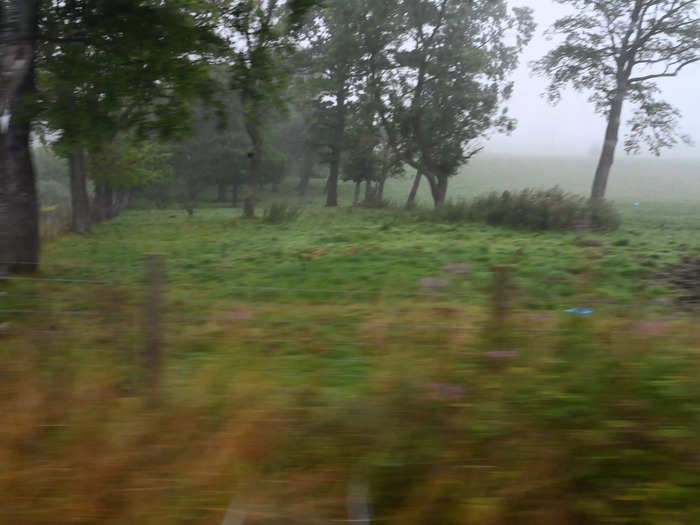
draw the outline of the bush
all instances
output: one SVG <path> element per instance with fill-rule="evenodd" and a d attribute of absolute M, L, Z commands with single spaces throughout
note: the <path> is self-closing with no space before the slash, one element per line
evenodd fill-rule
<path fill-rule="evenodd" d="M 293 206 L 283 202 L 279 202 L 273 203 L 264 212 L 262 221 L 267 224 L 280 224 L 294 221 L 298 219 L 302 212 L 301 208 Z"/>
<path fill-rule="evenodd" d="M 557 187 L 547 190 L 538 190 L 526 189 L 518 193 L 504 192 L 502 194 L 494 193 L 475 199 L 471 204 L 464 201 L 453 203 L 447 203 L 433 212 L 434 220 L 449 222 L 477 221 L 493 225 L 513 227 L 539 231 L 552 230 L 569 230 L 587 226 L 593 229 L 617 229 L 621 222 L 620 216 L 610 202 L 594 202 L 579 196 L 567 193 Z"/>
<path fill-rule="evenodd" d="M 609 230 L 616 230 L 622 225 L 622 219 L 619 213 L 610 201 L 588 201 L 587 205 L 593 224 L 596 229 Z"/>

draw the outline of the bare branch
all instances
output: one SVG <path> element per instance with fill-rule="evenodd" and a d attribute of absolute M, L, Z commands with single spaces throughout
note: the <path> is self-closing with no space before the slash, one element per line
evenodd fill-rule
<path fill-rule="evenodd" d="M 667 67 L 664 72 L 647 75 L 639 77 L 630 78 L 628 83 L 638 83 L 654 79 L 661 78 L 675 77 L 687 66 L 700 61 L 700 56 L 685 61 L 680 64 L 671 72 L 672 67 Z"/>

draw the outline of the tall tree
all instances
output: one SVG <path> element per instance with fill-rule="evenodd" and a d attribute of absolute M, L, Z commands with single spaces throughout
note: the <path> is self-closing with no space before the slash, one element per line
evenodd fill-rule
<path fill-rule="evenodd" d="M 361 38 L 359 44 L 362 50 L 359 111 L 355 119 L 360 125 L 362 132 L 373 139 L 373 154 L 376 158 L 378 167 L 375 177 L 367 180 L 365 200 L 382 203 L 385 183 L 389 176 L 401 176 L 404 172 L 404 161 L 392 146 L 382 121 L 383 111 L 383 95 L 387 92 L 394 77 L 396 63 L 393 59 L 403 42 L 401 18 L 402 10 L 400 0 L 386 0 L 382 2 L 374 2 L 370 0 L 365 0 L 364 18 L 361 24 Z"/>
<path fill-rule="evenodd" d="M 224 34 L 228 36 L 231 54 L 232 87 L 240 97 L 243 119 L 251 144 L 249 153 L 248 194 L 245 201 L 244 213 L 248 217 L 255 216 L 256 191 L 263 177 L 265 130 L 272 110 L 282 110 L 286 105 L 285 94 L 289 84 L 291 71 L 286 62 L 295 49 L 295 37 L 307 10 L 315 4 L 315 0 L 291 0 L 285 3 L 281 0 L 245 0 L 234 2 L 218 0 Z"/>
<path fill-rule="evenodd" d="M 308 68 L 307 73 L 313 80 L 318 119 L 326 138 L 323 145 L 327 148 L 327 159 L 329 166 L 329 175 L 326 187 L 326 205 L 330 207 L 338 206 L 338 184 L 343 153 L 346 147 L 346 132 L 348 124 L 348 115 L 353 112 L 357 105 L 359 70 L 363 53 L 359 41 L 361 33 L 363 17 L 366 7 L 363 1 L 327 0 L 307 28 L 306 35 L 309 44 L 306 50 Z"/>
<path fill-rule="evenodd" d="M 678 110 L 666 102 L 658 99 L 660 91 L 654 80 L 676 76 L 689 65 L 700 61 L 700 10 L 697 0 L 556 0 L 562 4 L 570 5 L 577 12 L 556 21 L 551 33 L 565 36 L 564 41 L 534 65 L 537 71 L 551 78 L 548 94 L 553 102 L 560 100 L 562 87 L 569 86 L 592 93 L 590 99 L 596 105 L 596 110 L 607 117 L 605 138 L 591 193 L 592 199 L 604 199 L 618 143 L 624 104 L 630 101 L 636 108 L 630 122 L 630 133 L 625 142 L 627 152 L 639 152 L 643 145 L 658 156 L 662 149 L 673 147 L 680 140 L 689 140 L 677 132 Z"/>
<path fill-rule="evenodd" d="M 507 77 L 516 68 L 520 53 L 531 37 L 534 27 L 531 11 L 525 8 L 510 9 L 504 0 L 477 0 L 466 2 L 455 0 L 402 0 L 403 38 L 395 53 L 395 77 L 390 91 L 383 98 L 385 102 L 383 117 L 388 138 L 406 162 L 417 170 L 419 182 L 421 174 L 428 181 L 435 206 L 445 203 L 449 178 L 455 175 L 460 167 L 482 148 L 476 142 L 493 130 L 509 132 L 516 124 L 508 115 L 502 104 L 511 96 L 512 84 Z"/>
<path fill-rule="evenodd" d="M 0 129 L 0 254 L 3 261 L 0 265 L 10 272 L 33 271 L 38 267 L 39 249 L 38 202 L 34 169 L 31 157 L 30 134 L 33 115 L 29 102 L 35 91 L 35 74 L 34 57 L 36 53 L 38 30 L 39 0 L 5 0 L 0 3 L 0 114 L 4 122 Z"/>
<path fill-rule="evenodd" d="M 223 92 L 218 97 L 226 99 L 226 120 L 222 121 L 214 117 L 210 109 L 203 105 L 197 112 L 192 123 L 192 134 L 184 140 L 172 146 L 173 165 L 177 181 L 183 185 L 185 192 L 184 199 L 193 203 L 198 200 L 203 190 L 213 185 L 219 190 L 223 185 L 224 190 L 230 186 L 233 194 L 232 201 L 236 207 L 240 187 L 245 181 L 247 166 L 246 132 L 240 120 L 239 108 L 233 95 L 229 92 Z M 226 195 L 217 195 L 218 198 Z"/>
<path fill-rule="evenodd" d="M 156 134 L 165 139 L 184 135 L 189 125 L 193 100 L 211 95 L 213 85 L 205 62 L 219 42 L 213 31 L 214 16 L 207 7 L 200 8 L 191 1 L 168 2 L 125 0 L 45 0 L 40 23 L 41 37 L 38 60 L 41 76 L 38 103 L 45 126 L 57 135 L 54 145 L 57 151 L 69 158 L 74 232 L 84 233 L 90 230 L 91 213 L 86 184 L 86 154 L 104 149 L 110 142 L 119 142 L 124 134 L 137 139 Z M 113 209 L 113 186 L 119 182 L 112 177 L 100 177 L 96 185 L 95 218 L 109 218 Z"/>
<path fill-rule="evenodd" d="M 303 53 L 298 53 L 295 57 L 295 62 L 291 96 L 292 101 L 289 131 L 288 150 L 290 158 L 297 161 L 299 176 L 299 182 L 297 190 L 301 196 L 305 196 L 311 180 L 315 175 L 315 168 L 321 156 L 324 140 L 322 127 L 320 121 L 315 98 L 314 83 L 304 71 L 308 71 L 308 65 L 303 64 L 306 58 Z"/>

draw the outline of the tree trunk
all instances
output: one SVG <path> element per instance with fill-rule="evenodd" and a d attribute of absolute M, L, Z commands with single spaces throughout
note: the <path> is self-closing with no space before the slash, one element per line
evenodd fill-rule
<path fill-rule="evenodd" d="M 308 189 L 309 183 L 312 175 L 314 158 L 312 153 L 310 150 L 306 150 L 303 155 L 303 158 L 301 167 L 300 180 L 298 188 L 298 191 L 301 196 L 305 196 Z"/>
<path fill-rule="evenodd" d="M 434 195 L 434 198 L 436 207 L 442 206 L 446 201 L 447 192 L 448 186 L 448 177 L 445 177 L 438 179 L 438 190 L 437 195 Z"/>
<path fill-rule="evenodd" d="M 38 0 L 21 0 L 10 3 L 15 7 L 15 16 L 11 24 L 5 19 L 0 29 L 0 35 L 10 43 L 0 44 L 0 114 L 10 118 L 4 129 L 0 129 L 0 260 L 0 272 L 33 272 L 38 269 L 40 245 L 39 238 L 39 215 L 35 173 L 31 155 L 30 129 L 32 124 L 24 106 L 25 99 L 35 92 L 35 74 L 34 61 L 38 15 Z M 7 14 L 7 6 L 1 6 L 3 19 Z"/>
<path fill-rule="evenodd" d="M 378 204 L 378 205 L 382 206 L 384 199 L 384 194 L 385 184 L 389 174 L 390 166 L 388 160 L 388 148 L 385 148 L 384 160 L 383 161 L 380 176 L 375 188 L 374 193 L 374 198 Z"/>
<path fill-rule="evenodd" d="M 333 143 L 331 148 L 330 171 L 327 188 L 327 194 L 326 207 L 338 207 L 338 183 L 343 145 L 345 136 L 346 116 L 346 99 L 345 84 L 343 81 L 342 86 L 337 94 L 337 99 L 336 120 L 333 135 Z"/>
<path fill-rule="evenodd" d="M 375 195 L 375 199 L 376 199 L 378 203 L 382 203 L 384 199 L 384 191 L 385 187 L 386 177 L 383 177 L 378 183 L 376 188 Z"/>
<path fill-rule="evenodd" d="M 362 182 L 359 181 L 355 182 L 355 186 L 353 202 L 353 206 L 355 206 L 355 207 L 359 204 L 359 200 L 361 188 L 361 183 Z"/>
<path fill-rule="evenodd" d="M 248 193 L 244 201 L 244 216 L 247 218 L 255 218 L 256 191 L 253 183 L 248 184 Z"/>
<path fill-rule="evenodd" d="M 608 116 L 608 122 L 602 151 L 596 171 L 592 188 L 591 199 L 596 200 L 603 200 L 605 197 L 607 185 L 611 169 L 615 159 L 615 153 L 619 138 L 619 130 L 621 122 L 621 117 L 623 105 L 627 94 L 626 80 L 622 79 L 618 79 L 618 88 Z"/>
<path fill-rule="evenodd" d="M 373 189 L 370 181 L 368 179 L 365 184 L 365 194 L 364 196 L 365 202 L 369 203 L 373 198 Z"/>
<path fill-rule="evenodd" d="M 329 177 L 326 186 L 326 207 L 338 207 L 338 183 L 340 167 L 340 151 L 335 149 L 334 150 L 331 157 Z"/>
<path fill-rule="evenodd" d="M 219 181 L 217 185 L 217 202 L 222 203 L 226 202 L 227 201 L 226 194 L 227 190 L 227 186 L 225 182 L 221 181 Z"/>
<path fill-rule="evenodd" d="M 100 222 L 112 219 L 116 215 L 114 197 L 114 191 L 111 185 L 107 182 L 100 182 L 95 184 L 95 194 L 93 204 L 93 210 L 92 217 L 95 222 Z"/>
<path fill-rule="evenodd" d="M 249 154 L 250 162 L 250 170 L 248 183 L 247 187 L 248 193 L 244 202 L 244 216 L 247 218 L 254 218 L 257 195 L 257 186 L 260 180 L 260 175 L 262 151 L 262 144 L 256 143 L 254 146 L 254 151 Z"/>
<path fill-rule="evenodd" d="M 82 234 L 89 232 L 91 228 L 91 223 L 90 206 L 87 188 L 85 161 L 85 156 L 83 152 L 75 152 L 70 155 L 69 160 L 69 168 L 72 214 L 72 220 L 71 231 L 75 233 Z"/>
<path fill-rule="evenodd" d="M 429 182 L 432 198 L 433 196 L 434 205 L 436 208 L 441 206 L 445 203 L 448 183 L 448 177 L 439 177 L 427 174 L 426 173 L 426 178 Z"/>
<path fill-rule="evenodd" d="M 415 200 L 419 189 L 422 176 L 422 170 L 417 170 L 414 180 L 407 202 L 406 207 L 411 208 L 415 206 Z"/>
<path fill-rule="evenodd" d="M 249 135 L 253 144 L 253 150 L 248 154 L 249 160 L 249 170 L 247 187 L 248 193 L 244 202 L 244 216 L 247 218 L 254 218 L 257 196 L 257 188 L 261 181 L 262 155 L 263 146 L 261 133 L 254 121 L 250 121 L 247 126 Z"/>
<path fill-rule="evenodd" d="M 120 215 L 122 210 L 126 207 L 128 207 L 130 194 L 130 190 L 127 188 L 120 188 L 116 190 L 116 195 L 115 202 L 113 210 L 113 217 L 116 217 Z"/>
<path fill-rule="evenodd" d="M 105 201 L 107 204 L 107 219 L 110 220 L 114 219 L 117 215 L 116 210 L 116 192 L 114 188 L 111 184 L 107 184 L 106 191 L 106 196 Z"/>

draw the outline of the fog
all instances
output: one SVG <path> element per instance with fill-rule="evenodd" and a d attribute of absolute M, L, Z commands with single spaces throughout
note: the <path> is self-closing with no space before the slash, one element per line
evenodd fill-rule
<path fill-rule="evenodd" d="M 543 56 L 557 42 L 548 40 L 544 33 L 557 18 L 571 12 L 569 8 L 558 4 L 551 0 L 516 0 L 512 4 L 533 7 L 538 26 L 535 36 L 523 55 L 520 67 L 514 77 L 515 85 L 514 95 L 509 105 L 510 114 L 518 120 L 518 129 L 510 136 L 499 135 L 492 138 L 487 148 L 487 153 L 544 154 L 591 155 L 599 150 L 602 143 L 605 126 L 604 119 L 595 113 L 593 105 L 588 102 L 588 94 L 570 90 L 566 92 L 558 105 L 552 106 L 542 95 L 547 85 L 547 80 L 533 75 L 529 63 Z M 659 81 L 665 99 L 682 111 L 681 131 L 690 135 L 696 143 L 700 143 L 700 98 L 697 93 L 700 85 L 700 64 L 696 64 L 685 69 L 678 77 Z M 680 145 L 673 150 L 662 153 L 667 157 L 700 157 L 700 147 Z"/>

